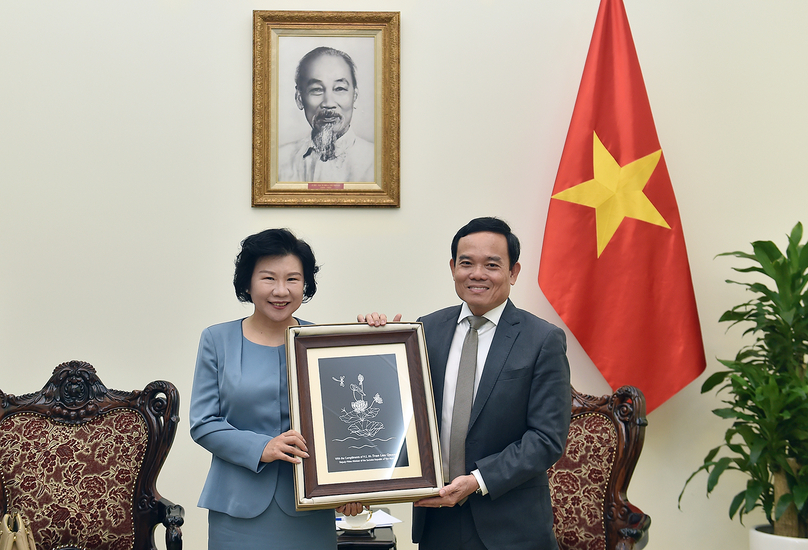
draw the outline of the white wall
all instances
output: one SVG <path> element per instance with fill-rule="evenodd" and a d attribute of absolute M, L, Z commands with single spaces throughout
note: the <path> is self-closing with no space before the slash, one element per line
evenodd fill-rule
<path fill-rule="evenodd" d="M 598 0 L 468 0 L 461 2 L 426 0 L 281 0 L 263 3 L 244 0 L 80 0 L 0 1 L 0 388 L 12 394 L 39 389 L 57 363 L 76 358 L 94 363 L 109 387 L 132 390 L 161 377 L 175 382 L 183 395 L 182 425 L 158 486 L 164 495 L 186 506 L 185 547 L 205 548 L 206 514 L 195 507 L 210 457 L 188 437 L 188 403 L 198 336 L 206 325 L 250 314 L 232 295 L 232 261 L 242 237 L 267 227 L 288 226 L 312 244 L 322 266 L 319 295 L 300 310 L 301 317 L 320 322 L 345 322 L 370 309 L 403 313 L 406 319 L 457 302 L 447 267 L 450 237 L 458 227 L 477 215 L 497 215 L 509 221 L 523 241 L 522 273 L 512 295 L 516 304 L 556 323 L 560 322 L 535 283 L 546 211 L 598 6 Z M 700 382 L 739 346 L 739 333 L 716 324 L 720 313 L 743 298 L 741 290 L 725 284 L 732 262 L 713 256 L 760 238 L 779 240 L 806 212 L 808 193 L 804 171 L 807 118 L 808 3 L 797 0 L 625 0 L 685 231 L 709 364 L 704 376 L 650 415 L 645 448 L 631 486 L 630 499 L 653 517 L 650 548 L 744 548 L 746 528 L 726 518 L 729 499 L 743 487 L 727 478 L 709 502 L 704 496 L 704 479 L 697 480 L 677 510 L 677 497 L 686 477 L 720 441 L 726 424 L 709 414 L 719 400 L 699 394 Z M 392 10 L 401 12 L 401 209 L 250 208 L 251 147 L 252 9 Z M 574 386 L 591 394 L 607 393 L 608 387 L 569 333 Z M 406 527 L 398 531 L 399 549 L 411 548 Z M 409 506 L 399 505 L 393 511 L 409 521 Z"/>

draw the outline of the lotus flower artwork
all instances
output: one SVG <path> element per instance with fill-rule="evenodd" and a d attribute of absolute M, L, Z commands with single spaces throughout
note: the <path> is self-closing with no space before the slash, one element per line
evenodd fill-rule
<path fill-rule="evenodd" d="M 353 399 L 350 411 L 345 408 L 342 409 L 342 413 L 339 418 L 348 425 L 348 430 L 354 435 L 360 437 L 373 437 L 385 427 L 382 422 L 371 420 L 377 416 L 380 411 L 378 405 L 384 402 L 378 392 L 373 397 L 369 404 L 363 385 L 364 376 L 360 373 L 357 378 L 359 385 L 351 383 L 350 388 L 353 395 Z"/>

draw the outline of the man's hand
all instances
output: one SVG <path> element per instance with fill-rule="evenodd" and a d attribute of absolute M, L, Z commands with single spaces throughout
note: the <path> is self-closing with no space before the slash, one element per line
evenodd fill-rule
<path fill-rule="evenodd" d="M 470 474 L 456 477 L 450 484 L 443 487 L 439 492 L 439 496 L 431 497 L 415 502 L 413 506 L 420 507 L 429 507 L 436 508 L 453 506 L 476 491 L 479 485 L 474 475 Z"/>
<path fill-rule="evenodd" d="M 272 462 L 276 460 L 282 460 L 293 463 L 300 463 L 302 458 L 308 458 L 306 442 L 300 433 L 294 430 L 288 430 L 268 442 L 263 451 L 261 458 L 261 462 Z"/>
<path fill-rule="evenodd" d="M 355 516 L 359 514 L 364 510 L 365 506 L 360 502 L 352 502 L 340 506 L 336 508 L 336 511 L 346 516 Z"/>
<path fill-rule="evenodd" d="M 363 323 L 366 322 L 370 326 L 376 326 L 374 327 L 384 326 L 387 322 L 387 316 L 382 313 L 373 312 L 365 315 L 361 314 L 357 315 L 357 322 Z M 394 316 L 393 321 L 397 322 L 401 320 L 402 315 L 399 313 Z"/>

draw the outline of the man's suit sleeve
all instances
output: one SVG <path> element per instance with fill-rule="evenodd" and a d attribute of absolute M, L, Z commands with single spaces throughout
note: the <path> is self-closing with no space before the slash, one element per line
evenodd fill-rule
<path fill-rule="evenodd" d="M 564 331 L 550 324 L 550 330 L 519 334 L 521 338 L 541 338 L 543 332 L 544 338 L 529 345 L 539 346 L 534 365 L 527 408 L 526 429 L 520 440 L 515 441 L 508 445 L 500 452 L 478 459 L 475 463 L 485 481 L 490 497 L 495 499 L 533 478 L 540 477 L 546 481 L 546 472 L 563 454 L 570 422 L 571 402 L 569 365 L 566 355 L 566 340 Z M 527 344 L 524 339 L 519 345 Z M 496 427 L 488 426 L 489 430 Z"/>

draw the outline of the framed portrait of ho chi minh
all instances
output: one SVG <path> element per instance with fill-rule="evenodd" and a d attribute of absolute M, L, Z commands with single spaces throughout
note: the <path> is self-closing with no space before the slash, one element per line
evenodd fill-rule
<path fill-rule="evenodd" d="M 400 207 L 399 146 L 399 12 L 253 11 L 253 133 L 252 206 L 373 206 Z"/>
<path fill-rule="evenodd" d="M 389 323 L 383 327 L 370 327 L 366 324 L 308 325 L 289 327 L 286 338 L 288 384 L 290 397 L 291 427 L 302 434 L 307 443 L 309 457 L 294 466 L 297 509 L 333 508 L 347 502 L 361 501 L 366 504 L 381 504 L 416 500 L 436 495 L 443 485 L 437 420 L 422 325 L 418 323 Z"/>

